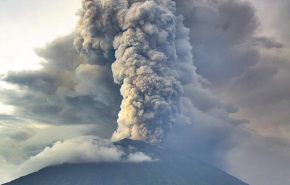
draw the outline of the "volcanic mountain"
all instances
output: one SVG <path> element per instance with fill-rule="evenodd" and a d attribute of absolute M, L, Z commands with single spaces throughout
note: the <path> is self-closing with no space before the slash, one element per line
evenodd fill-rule
<path fill-rule="evenodd" d="M 20 178 L 5 184 L 6 185 L 247 185 L 247 184 L 234 177 L 211 165 L 194 158 L 182 155 L 174 150 L 158 146 L 154 146 L 145 142 L 126 139 L 123 140 L 113 144 L 122 148 L 128 153 L 133 148 L 152 157 L 153 161 L 149 162 L 135 163 L 97 163 L 75 164 L 65 164 L 57 166 L 52 166 L 44 168 L 39 171 Z"/>

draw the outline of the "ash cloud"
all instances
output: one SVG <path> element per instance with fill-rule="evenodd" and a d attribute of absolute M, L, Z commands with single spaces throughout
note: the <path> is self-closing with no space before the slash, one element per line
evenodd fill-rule
<path fill-rule="evenodd" d="M 122 97 L 120 94 L 120 85 L 114 83 L 113 74 L 111 71 L 111 66 L 115 59 L 112 51 L 104 52 L 95 52 L 103 54 L 106 60 L 102 62 L 98 62 L 98 58 L 95 53 L 89 54 L 82 51 L 84 59 L 80 58 L 78 53 L 72 45 L 73 38 L 72 34 L 65 37 L 58 38 L 45 47 L 36 50 L 39 56 L 46 60 L 42 63 L 43 69 L 36 71 L 10 72 L 4 79 L 5 81 L 19 86 L 20 90 L 2 90 L 3 94 L 2 100 L 7 104 L 15 106 L 15 115 L 26 120 L 34 120 L 41 123 L 56 125 L 89 124 L 101 125 L 104 129 L 100 133 L 102 138 L 109 138 L 113 132 L 117 127 L 116 122 L 121 103 Z M 178 146 L 185 146 L 182 151 L 192 154 L 195 151 L 197 156 L 216 165 L 225 169 L 227 168 L 226 160 L 221 153 L 225 154 L 236 144 L 236 140 L 232 139 L 238 132 L 243 132 L 244 128 L 240 127 L 248 120 L 239 120 L 228 117 L 231 114 L 237 112 L 237 107 L 230 104 L 225 104 L 215 95 L 209 90 L 203 87 L 208 83 L 206 79 L 196 73 L 196 69 L 192 60 L 193 56 L 191 52 L 192 47 L 189 42 L 189 38 L 190 30 L 184 27 L 182 16 L 172 14 L 174 7 L 172 7 L 170 12 L 167 7 L 164 12 L 168 13 L 174 22 L 174 39 L 170 39 L 168 51 L 164 51 L 166 47 L 161 44 L 159 49 L 167 54 L 172 50 L 169 56 L 174 55 L 164 65 L 167 70 L 175 73 L 176 79 L 180 84 L 183 93 L 176 97 L 178 112 L 176 109 L 174 128 L 166 131 L 168 135 L 164 138 L 163 143 L 172 148 L 182 148 Z M 151 30 L 154 37 L 159 34 L 149 27 L 147 32 Z M 151 2 L 159 10 L 163 5 L 158 6 Z M 161 139 L 162 134 L 153 139 Z M 118 43 L 122 37 L 118 35 Z M 104 42 L 99 50 L 103 49 Z M 127 32 L 131 34 L 135 32 L 131 31 Z M 112 44 L 109 48 L 114 49 Z M 76 38 L 74 44 L 78 43 Z M 160 38 L 162 40 L 156 42 L 165 42 Z M 167 78 L 166 74 L 162 77 Z M 155 115 L 159 115 L 158 111 Z"/>
<path fill-rule="evenodd" d="M 289 85 L 286 81 L 290 77 L 289 64 L 289 47 L 287 43 L 289 39 L 289 31 L 287 21 L 289 15 L 286 10 L 290 2 L 283 0 L 277 1 L 251 1 L 253 2 L 224 0 L 213 1 L 209 0 L 190 0 L 188 1 L 177 1 L 181 11 L 185 11 L 185 25 L 191 29 L 190 37 L 193 50 L 194 62 L 197 68 L 197 73 L 211 81 L 210 89 L 221 97 L 223 101 L 234 103 L 239 109 L 237 117 L 247 118 L 251 122 L 246 126 L 257 131 L 238 132 L 232 135 L 232 141 L 237 141 L 235 150 L 240 151 L 229 154 L 244 156 L 244 160 L 248 161 L 246 166 L 235 157 L 235 161 L 228 158 L 231 162 L 228 167 L 231 172 L 253 184 L 289 184 L 288 174 L 290 168 L 281 161 L 287 161 L 289 147 L 281 143 L 289 143 Z M 250 159 L 257 157 L 265 162 L 255 163 Z M 208 141 L 217 145 L 228 142 L 215 143 L 214 139 Z M 219 140 L 228 135 L 226 131 L 224 135 L 219 135 Z M 245 137 L 250 139 L 245 141 Z M 239 146 L 244 149 L 239 150 Z M 227 25 L 225 27 L 219 25 Z"/>
<path fill-rule="evenodd" d="M 114 90 L 108 90 L 108 88 L 115 85 L 113 81 L 109 84 L 103 84 L 95 83 L 104 78 L 104 74 L 110 77 L 111 73 L 108 67 L 107 73 L 103 71 L 95 71 L 95 65 L 87 64 L 81 64 L 81 66 L 88 66 L 91 72 L 88 79 L 74 83 L 67 83 L 61 82 L 53 88 L 50 88 L 51 92 L 42 91 L 41 86 L 35 89 L 35 86 L 45 84 L 37 82 L 39 78 L 26 78 L 27 74 L 30 76 L 37 74 L 49 75 L 53 82 L 60 81 L 60 77 L 63 71 L 58 68 L 51 69 L 57 58 L 48 58 L 40 71 L 28 71 L 8 74 L 5 80 L 18 85 L 20 89 L 16 91 L 14 90 L 2 90 L 7 104 L 11 104 L 15 106 L 15 116 L 20 117 L 26 120 L 35 120 L 39 122 L 58 126 L 75 125 L 84 125 L 91 124 L 101 126 L 97 128 L 96 134 L 103 138 L 110 138 L 112 133 L 117 129 L 116 121 L 121 98 L 118 85 Z M 247 120 L 238 120 L 229 118 L 229 114 L 237 112 L 237 107 L 230 104 L 225 104 L 215 95 L 207 89 L 202 87 L 203 78 L 195 73 L 195 67 L 190 63 L 181 67 L 185 72 L 181 79 L 184 92 L 180 100 L 179 114 L 175 128 L 168 132 L 169 135 L 165 137 L 163 143 L 171 148 L 182 148 L 178 146 L 186 146 L 184 152 L 191 153 L 196 152 L 196 156 L 203 158 L 204 160 L 212 162 L 220 167 L 226 167 L 226 163 L 225 159 L 217 154 L 221 151 L 227 152 L 226 149 L 230 148 L 235 144 L 226 142 L 232 135 L 236 135 L 232 131 L 236 129 L 239 130 L 237 126 L 247 122 Z M 61 48 L 67 48 L 72 46 L 73 39 L 72 34 L 63 38 L 58 38 L 41 50 L 45 53 L 51 53 L 51 56 L 56 56 Z M 117 97 L 119 101 L 114 101 L 110 104 L 106 104 L 99 101 L 93 95 L 97 96 L 102 88 L 110 92 L 107 98 Z M 78 67 L 74 67 L 68 70 L 72 77 L 64 81 L 75 80 L 80 73 L 76 73 Z M 83 86 L 82 90 L 87 89 L 85 94 L 77 94 L 76 90 L 78 86 Z M 68 57 L 62 62 L 70 62 L 70 54 L 64 53 L 63 57 Z M 59 93 L 59 89 L 64 89 L 64 88 L 73 90 Z M 70 50 L 69 53 L 78 55 L 77 50 Z M 61 112 L 53 111 L 53 107 Z M 112 114 L 112 106 L 116 111 Z M 37 140 L 44 140 L 39 136 Z M 190 59 L 190 53 L 189 56 L 182 56 Z M 207 145 L 212 141 L 217 142 Z M 99 100 L 105 101 L 104 97 Z M 59 63 L 59 66 L 66 65 Z M 179 52 L 184 52 L 181 48 Z M 49 143 L 55 142 L 55 139 Z M 95 72 L 100 74 L 92 74 Z M 62 112 L 70 112 L 65 114 Z M 207 134 L 199 134 L 203 132 Z M 49 74 L 55 74 L 54 76 Z M 22 79 L 21 81 L 16 79 Z"/>
<path fill-rule="evenodd" d="M 93 63 L 97 65 L 104 65 L 107 63 L 112 63 L 112 71 L 114 78 L 114 82 L 122 86 L 120 90 L 123 99 L 119 115 L 117 131 L 113 134 L 113 139 L 130 138 L 144 140 L 154 143 L 160 142 L 166 132 L 175 126 L 176 120 L 182 124 L 191 125 L 196 118 L 191 115 L 197 114 L 204 114 L 194 105 L 198 102 L 203 109 L 207 109 L 206 115 L 213 115 L 227 122 L 236 122 L 238 124 L 244 123 L 244 120 L 239 120 L 229 119 L 228 115 L 237 111 L 234 106 L 221 103 L 212 93 L 202 87 L 202 83 L 207 81 L 195 73 L 196 69 L 193 63 L 191 50 L 192 48 L 189 42 L 189 31 L 183 24 L 183 17 L 176 15 L 175 3 L 172 1 L 140 1 L 136 2 L 118 1 L 106 1 L 106 3 L 101 3 L 104 1 L 83 1 L 83 9 L 79 10 L 78 15 L 81 17 L 78 24 L 74 43 L 79 52 L 85 57 L 87 63 Z M 226 4 L 222 6 L 225 12 L 232 9 L 236 4 L 230 5 Z M 112 60 L 110 53 L 115 52 L 116 59 Z M 196 113 L 187 110 L 188 108 L 197 109 Z M 204 93 L 204 97 L 198 97 L 195 93 L 200 95 Z M 249 24 L 249 31 L 253 26 Z M 240 30 L 238 27 L 234 30 Z"/>
<path fill-rule="evenodd" d="M 154 143 L 159 143 L 164 135 L 165 131 L 170 130 L 174 125 L 178 107 L 179 98 L 183 91 L 179 79 L 178 63 L 192 63 L 190 60 L 186 61 L 178 54 L 179 43 L 187 43 L 188 36 L 179 37 L 179 31 L 188 32 L 181 22 L 181 18 L 178 19 L 175 14 L 175 6 L 174 2 L 170 0 L 164 1 L 145 1 L 131 2 L 120 0 L 122 1 L 82 1 L 83 9 L 79 10 L 78 14 L 80 17 L 79 23 L 76 29 L 75 45 L 88 62 L 93 61 L 97 64 L 102 64 L 106 61 L 112 64 L 112 71 L 115 83 L 121 85 L 120 91 L 123 98 L 118 120 L 118 129 L 113 135 L 113 139 L 119 139 L 128 138 L 144 140 Z M 115 61 L 110 60 L 112 51 L 116 57 Z M 184 51 L 186 56 L 190 51 Z"/>
<path fill-rule="evenodd" d="M 259 59 L 259 55 L 249 42 L 248 42 L 256 32 L 260 24 L 260 23 L 255 14 L 255 10 L 249 2 L 245 1 L 222 0 L 216 1 L 207 0 L 203 1 L 199 1 L 190 0 L 190 1 L 177 1 L 181 11 L 186 8 L 188 12 L 184 14 L 185 19 L 184 23 L 190 30 L 190 41 L 193 47 L 192 51 L 194 58 L 194 63 L 197 68 L 197 73 L 208 79 L 211 83 L 216 84 L 222 88 L 230 79 L 242 74 L 245 69 L 256 64 Z"/>
<path fill-rule="evenodd" d="M 198 157 L 217 166 L 249 183 L 258 185 L 289 184 L 289 166 L 284 162 L 289 160 L 289 148 L 287 138 L 289 127 L 289 76 L 288 45 L 280 41 L 287 41 L 287 27 L 284 20 L 287 16 L 285 11 L 278 15 L 281 34 L 272 36 L 258 35 L 263 23 L 262 18 L 250 2 L 235 0 L 178 0 L 176 13 L 172 13 L 175 21 L 175 52 L 180 62 L 169 66 L 170 70 L 174 70 L 184 92 L 177 97 L 177 114 L 175 115 L 174 128 L 166 131 L 161 144 Z M 75 45 L 85 44 L 77 49 L 83 54 L 81 58 L 72 44 L 74 39 L 72 34 L 68 36 L 57 39 L 43 48 L 36 51 L 40 57 L 44 58 L 43 68 L 38 71 L 10 72 L 4 80 L 19 86 L 18 90 L 1 90 L 1 101 L 15 106 L 15 115 L 11 117 L 4 116 L 6 124 L 17 122 L 19 118 L 54 125 L 93 124 L 102 126 L 103 131 L 95 134 L 108 139 L 117 128 L 116 122 L 123 98 L 120 93 L 121 85 L 114 82 L 114 73 L 111 68 L 116 59 L 114 50 L 118 50 L 122 40 L 127 41 L 122 30 L 109 13 L 110 5 L 104 15 L 107 21 L 99 23 L 95 26 L 85 28 L 79 25 Z M 122 81 L 130 71 L 123 71 L 117 74 L 118 82 Z M 90 36 L 80 30 L 89 30 L 93 33 L 103 25 L 105 29 Z M 239 114 L 251 121 L 232 118 L 232 114 Z M 116 29 L 123 34 L 118 35 L 118 41 L 114 42 L 114 34 Z M 128 2 L 130 8 L 136 2 L 143 3 L 143 1 L 132 0 Z M 119 61 L 121 70 L 124 63 L 122 57 Z M 153 39 L 157 35 L 152 28 Z M 127 33 L 133 38 L 135 32 Z M 128 47 L 119 50 L 121 54 Z M 234 102 L 236 106 L 224 102 Z M 285 9 L 287 2 L 283 1 L 285 6 L 280 9 Z M 266 133 L 263 137 L 257 132 Z M 78 15 L 83 15 L 84 11 L 80 11 Z M 89 5 L 93 12 L 95 7 Z M 81 37 L 87 38 L 83 43 Z M 87 21 L 86 25 L 94 25 Z M 159 42 L 158 39 L 149 43 Z M 150 27 L 146 31 L 152 31 Z M 253 131 L 249 127 L 257 130 Z"/>

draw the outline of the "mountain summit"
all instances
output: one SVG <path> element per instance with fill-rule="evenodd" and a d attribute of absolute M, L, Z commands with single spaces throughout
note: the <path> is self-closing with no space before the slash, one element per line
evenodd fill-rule
<path fill-rule="evenodd" d="M 137 141 L 126 139 L 113 143 L 118 147 L 122 147 L 128 156 L 131 150 L 137 150 L 151 157 L 154 160 L 140 163 L 134 162 L 102 163 L 70 164 L 63 164 L 63 165 L 47 167 L 39 171 L 20 178 L 3 185 L 247 185 L 247 184 L 211 165 L 191 157 L 181 155 L 181 154 L 174 150 L 152 145 L 142 141 Z"/>

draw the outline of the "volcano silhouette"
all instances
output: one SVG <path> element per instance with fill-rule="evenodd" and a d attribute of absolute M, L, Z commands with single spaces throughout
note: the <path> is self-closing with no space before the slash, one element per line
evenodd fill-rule
<path fill-rule="evenodd" d="M 153 145 L 140 141 L 125 139 L 114 144 L 122 148 L 126 151 L 129 151 L 133 147 L 142 152 L 153 157 L 156 161 L 152 162 L 132 163 L 98 163 L 76 164 L 63 164 L 63 165 L 47 167 L 39 171 L 20 178 L 5 184 L 6 185 L 247 185 L 247 184 L 232 176 L 213 166 L 192 157 L 184 156 L 174 150 Z"/>

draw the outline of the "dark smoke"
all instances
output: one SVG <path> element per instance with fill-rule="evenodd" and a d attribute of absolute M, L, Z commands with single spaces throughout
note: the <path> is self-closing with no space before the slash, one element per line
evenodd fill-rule
<path fill-rule="evenodd" d="M 145 1 L 109 0 L 82 1 L 83 8 L 77 13 L 80 17 L 79 23 L 76 30 L 75 45 L 88 62 L 99 65 L 112 64 L 112 70 L 115 83 L 121 85 L 120 91 L 123 98 L 119 114 L 118 123 L 119 127 L 113 135 L 113 139 L 129 138 L 150 141 L 148 142 L 156 143 L 160 142 L 164 135 L 164 132 L 170 130 L 175 124 L 177 117 L 181 117 L 179 109 L 180 98 L 183 92 L 183 85 L 191 83 L 194 71 L 188 34 L 188 29 L 184 27 L 181 16 L 176 16 L 175 2 L 168 0 Z M 110 55 L 115 52 L 116 60 Z"/>

